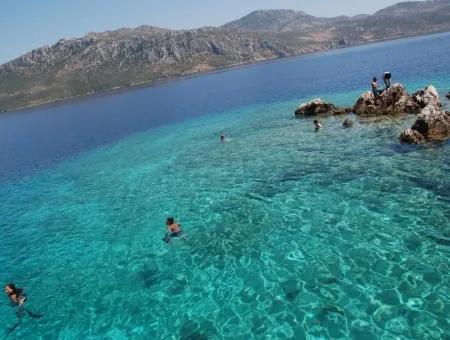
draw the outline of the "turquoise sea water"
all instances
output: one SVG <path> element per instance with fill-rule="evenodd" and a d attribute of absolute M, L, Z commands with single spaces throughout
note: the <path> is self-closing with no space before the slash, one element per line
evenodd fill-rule
<path fill-rule="evenodd" d="M 26 288 L 29 296 L 28 309 L 45 314 L 40 320 L 28 318 L 8 337 L 21 339 L 445 339 L 449 335 L 450 295 L 450 146 L 449 142 L 419 146 L 399 145 L 399 133 L 414 122 L 414 116 L 368 122 L 354 117 L 354 128 L 342 129 L 343 116 L 322 119 L 324 129 L 315 133 L 311 119 L 293 119 L 293 112 L 298 102 L 320 95 L 339 104 L 352 104 L 362 89 L 346 91 L 321 91 L 280 99 L 238 106 L 219 113 L 161 125 L 70 156 L 47 167 L 5 180 L 0 184 L 1 282 L 14 281 Z M 450 73 L 428 70 L 428 76 L 404 79 L 408 88 L 415 89 L 431 82 L 442 90 L 450 88 Z M 176 239 L 170 246 L 162 242 L 165 218 L 171 214 L 183 225 L 188 239 Z M 16 322 L 15 311 L 5 300 L 0 306 L 0 335 Z M 365 57 L 360 48 L 343 53 L 355 60 Z M 218 137 L 222 130 L 230 140 L 220 144 Z"/>

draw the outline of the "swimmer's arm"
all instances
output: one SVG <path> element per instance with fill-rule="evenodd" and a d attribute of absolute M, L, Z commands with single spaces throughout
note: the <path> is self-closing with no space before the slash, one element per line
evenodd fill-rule
<path fill-rule="evenodd" d="M 26 302 L 27 298 L 26 296 L 22 296 L 18 298 L 19 307 L 20 306 L 22 305 Z"/>

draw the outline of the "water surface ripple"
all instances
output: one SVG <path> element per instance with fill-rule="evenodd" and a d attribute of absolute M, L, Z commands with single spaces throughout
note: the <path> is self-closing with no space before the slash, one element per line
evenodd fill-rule
<path fill-rule="evenodd" d="M 450 296 L 449 256 L 450 252 L 450 148 L 449 142 L 419 146 L 399 145 L 398 134 L 413 123 L 414 116 L 369 122 L 352 117 L 355 122 L 354 128 L 342 129 L 343 116 L 323 119 L 324 129 L 315 133 L 311 119 L 293 119 L 296 99 L 247 105 L 216 115 L 208 115 L 151 129 L 81 153 L 44 169 L 2 182 L 0 186 L 1 282 L 14 281 L 26 288 L 29 296 L 28 309 L 45 314 L 40 320 L 26 318 L 10 337 L 20 339 L 312 339 L 444 339 L 449 334 Z M 188 240 L 177 239 L 170 245 L 163 244 L 164 220 L 170 214 L 183 224 Z M 4 298 L 0 308 L 0 336 L 15 322 L 15 311 Z M 347 103 L 354 92 L 318 92 L 337 102 Z M 434 75 L 437 83 L 450 85 L 450 75 Z M 218 141 L 220 130 L 232 140 L 224 144 Z M 409 83 L 412 87 L 425 80 L 418 79 Z M 361 51 L 357 49 L 351 57 L 357 59 Z"/>

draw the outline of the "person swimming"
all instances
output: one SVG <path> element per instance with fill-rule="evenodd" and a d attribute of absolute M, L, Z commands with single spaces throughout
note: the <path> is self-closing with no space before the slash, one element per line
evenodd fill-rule
<path fill-rule="evenodd" d="M 315 120 L 313 121 L 316 131 L 322 128 L 322 126 L 318 120 Z"/>
<path fill-rule="evenodd" d="M 5 285 L 5 292 L 8 296 L 12 305 L 17 306 L 21 306 L 27 301 L 27 297 L 24 292 L 25 291 L 21 288 L 17 288 L 14 283 L 9 283 Z"/>
<path fill-rule="evenodd" d="M 221 142 L 225 142 L 226 141 L 224 133 L 223 132 L 220 134 L 220 138 Z"/>
<path fill-rule="evenodd" d="M 168 217 L 166 221 L 167 231 L 164 238 L 163 239 L 166 243 L 170 243 L 172 240 L 172 238 L 178 237 L 182 235 L 183 234 L 183 230 L 181 228 L 181 224 L 176 224 L 173 217 Z"/>
<path fill-rule="evenodd" d="M 14 307 L 17 307 L 17 315 L 19 319 L 17 323 L 12 327 L 8 330 L 7 335 L 13 332 L 21 323 L 25 312 L 32 318 L 41 318 L 43 315 L 35 313 L 25 308 L 25 304 L 27 300 L 27 296 L 22 288 L 18 288 L 12 283 L 7 283 L 5 286 L 5 292 L 10 300 L 10 304 Z"/>

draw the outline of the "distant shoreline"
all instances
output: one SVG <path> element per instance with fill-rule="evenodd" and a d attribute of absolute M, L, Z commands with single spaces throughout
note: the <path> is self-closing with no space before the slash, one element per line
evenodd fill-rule
<path fill-rule="evenodd" d="M 278 62 L 283 60 L 287 60 L 336 51 L 391 41 L 437 35 L 442 34 L 450 34 L 450 31 L 446 30 L 443 31 L 439 30 L 422 34 L 408 35 L 373 40 L 363 43 L 339 47 L 318 49 L 314 51 L 297 54 L 285 57 L 270 58 L 251 62 L 238 63 L 219 67 L 209 70 L 196 72 L 191 74 L 181 75 L 135 83 L 128 85 L 115 87 L 98 92 L 90 93 L 44 102 L 37 104 L 19 107 L 0 111 L 0 117 L 6 114 L 23 113 L 48 107 L 49 108 L 101 97 L 125 93 L 129 91 L 157 86 L 177 81 L 185 80 L 203 76 L 205 75 L 219 73 L 231 70 L 254 66 L 255 65 Z"/>

